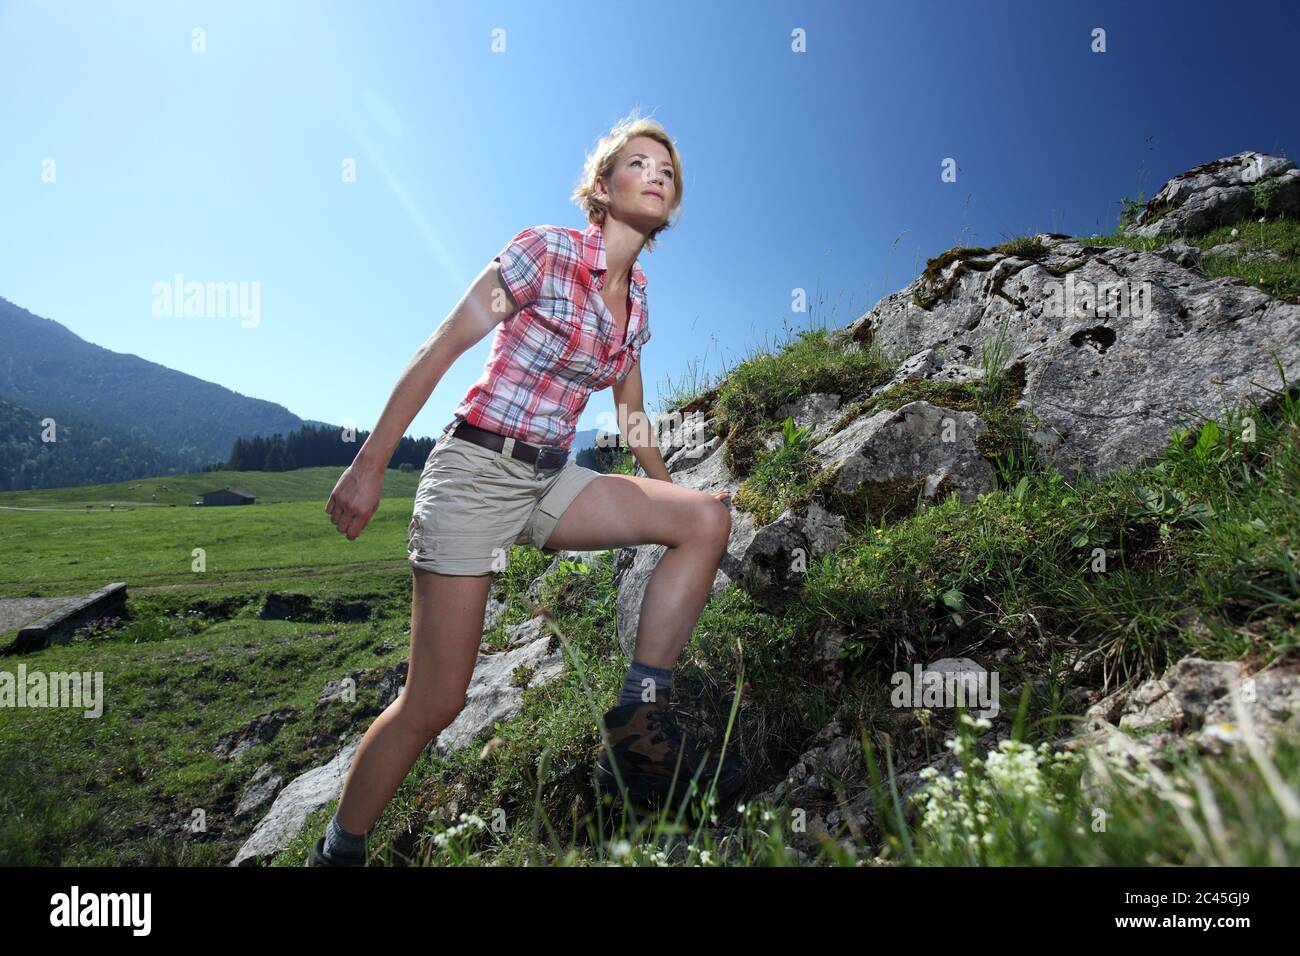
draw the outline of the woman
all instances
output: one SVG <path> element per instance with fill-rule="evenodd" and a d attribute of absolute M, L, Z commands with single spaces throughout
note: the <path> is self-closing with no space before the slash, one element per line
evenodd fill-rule
<path fill-rule="evenodd" d="M 591 224 L 583 231 L 540 225 L 519 232 L 480 274 L 459 304 L 408 364 L 371 435 L 338 481 L 325 508 L 338 530 L 354 541 L 378 508 L 385 469 L 401 436 L 453 361 L 499 323 L 482 376 L 467 392 L 426 462 L 415 500 L 407 551 L 414 579 L 410 653 L 405 691 L 370 725 L 351 764 L 335 815 L 308 864 L 356 865 L 364 862 L 364 839 L 421 752 L 461 711 L 479 648 L 492 573 L 503 569 L 510 544 L 531 544 L 547 553 L 653 544 L 668 546 L 646 588 L 635 650 L 618 705 L 604 716 L 608 739 L 624 784 L 641 795 L 661 794 L 676 770 L 678 793 L 697 770 L 711 779 L 714 768 L 681 735 L 668 708 L 672 669 L 706 603 L 732 525 L 724 491 L 712 495 L 673 484 L 645 414 L 639 355 L 650 334 L 645 278 L 636 259 L 668 225 L 682 198 L 681 157 L 659 123 L 634 117 L 623 121 L 599 142 L 573 195 Z M 601 474 L 567 459 L 578 421 L 592 391 L 612 387 L 619 427 L 646 477 Z M 609 754 L 602 749 L 597 775 L 606 789 L 612 780 Z M 735 791 L 739 767 L 725 764 L 721 791 Z"/>

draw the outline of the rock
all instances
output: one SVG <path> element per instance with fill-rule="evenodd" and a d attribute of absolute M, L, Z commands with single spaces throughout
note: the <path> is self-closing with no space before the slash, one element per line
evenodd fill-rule
<path fill-rule="evenodd" d="M 719 447 L 722 443 L 722 436 L 716 435 L 701 444 L 684 447 L 673 453 L 671 457 L 664 462 L 670 473 L 678 473 L 693 467 Z"/>
<path fill-rule="evenodd" d="M 891 381 L 875 388 L 871 393 L 872 397 L 879 395 L 898 385 L 910 381 L 924 380 L 959 383 L 981 381 L 987 376 L 984 370 L 945 357 L 932 347 L 927 347 L 914 354 L 902 362 Z"/>
<path fill-rule="evenodd" d="M 478 735 L 491 730 L 494 724 L 514 716 L 521 707 L 524 688 L 544 685 L 564 672 L 564 660 L 562 647 L 548 653 L 549 635 L 543 635 L 535 640 L 506 651 L 479 654 L 463 708 L 454 721 L 442 731 L 427 749 L 438 755 L 445 755 L 470 745 Z M 522 686 L 517 686 L 515 672 L 521 666 L 531 672 Z"/>
<path fill-rule="evenodd" d="M 1237 258 L 1246 261 L 1265 260 L 1280 261 L 1283 257 L 1272 249 L 1250 250 L 1244 243 L 1238 241 L 1217 244 L 1205 251 L 1204 256 L 1223 256 Z"/>
<path fill-rule="evenodd" d="M 1253 732 L 1268 745 L 1282 735 L 1300 739 L 1300 667 L 1292 666 L 1261 671 L 1241 678 L 1239 689 L 1239 701 Z M 1231 695 L 1227 693 L 1221 693 L 1205 704 L 1201 717 L 1201 726 L 1196 742 L 1201 752 L 1217 754 L 1245 741 L 1246 728 L 1242 725 Z"/>
<path fill-rule="evenodd" d="M 870 831 L 876 810 L 857 730 L 849 725 L 846 703 L 839 708 L 780 782 L 746 801 L 793 809 L 803 809 L 808 815 L 809 834 L 802 842 L 814 850 L 817 844 L 811 833 L 819 829 L 832 837 L 845 826 L 860 840 L 862 831 Z M 950 774 L 962 766 L 960 759 L 949 750 L 922 759 L 921 765 L 908 770 L 896 765 L 894 779 L 906 820 L 915 820 L 920 809 L 910 798 L 927 783 L 920 772 L 927 765 L 942 774 Z M 991 731 L 975 740 L 976 753 L 985 754 L 1007 735 Z M 876 758 L 883 774 L 883 758 L 878 752 Z"/>
<path fill-rule="evenodd" d="M 220 736 L 212 747 L 212 751 L 216 756 L 226 759 L 238 759 L 251 747 L 268 742 L 274 738 L 283 724 L 297 713 L 293 707 L 287 707 L 260 715 L 241 728 Z"/>
<path fill-rule="evenodd" d="M 532 643 L 542 637 L 549 634 L 544 628 L 545 620 L 540 616 L 535 616 L 510 628 L 507 633 L 507 647 L 512 648 Z"/>
<path fill-rule="evenodd" d="M 965 657 L 939 659 L 925 666 L 922 673 L 936 673 L 945 693 L 945 706 L 955 706 L 955 701 L 961 700 L 965 708 L 972 716 L 994 718 L 1000 709 L 998 696 L 985 668 L 973 659 Z M 991 701 L 987 713 L 980 705 L 986 700 Z M 946 697 L 950 686 L 953 697 L 951 701 Z"/>
<path fill-rule="evenodd" d="M 838 394 L 810 393 L 793 401 L 784 403 L 776 411 L 773 417 L 777 422 L 783 422 L 787 417 L 792 418 L 796 428 L 809 428 L 808 441 L 820 441 L 829 431 L 836 419 L 836 412 L 842 403 Z M 777 431 L 774 436 L 776 444 L 780 444 L 784 438 L 782 432 Z"/>
<path fill-rule="evenodd" d="M 941 489 L 951 489 L 966 503 L 995 488 L 995 475 L 991 466 L 981 456 L 975 440 L 988 429 L 975 412 L 953 410 L 924 401 L 913 401 L 894 411 L 886 410 L 857 418 L 813 449 L 825 467 L 837 471 L 835 489 L 844 494 L 854 494 L 866 484 L 884 485 L 904 480 L 922 483 L 924 497 L 937 498 Z"/>
<path fill-rule="evenodd" d="M 748 534 L 736 535 L 734 524 L 727 555 L 740 569 L 738 580 L 759 602 L 771 609 L 778 608 L 797 594 L 811 562 L 845 542 L 847 538 L 844 517 L 832 514 L 814 502 L 809 505 L 806 516 L 788 508 L 774 520 Z"/>
<path fill-rule="evenodd" d="M 240 819 L 262 808 L 272 800 L 282 784 L 282 777 L 274 774 L 270 763 L 263 763 L 257 770 L 244 789 L 235 811 L 235 819 Z"/>
<path fill-rule="evenodd" d="M 548 653 L 549 636 L 543 635 L 502 652 L 479 653 L 462 712 L 425 749 L 433 754 L 445 755 L 470 745 L 476 737 L 519 712 L 524 689 L 543 685 L 561 675 L 565 669 L 562 648 Z M 281 790 L 273 805 L 238 853 L 232 865 L 249 865 L 284 848 L 297 834 L 307 816 L 339 795 L 344 778 L 361 737 L 357 737 L 327 764 L 301 775 Z M 380 679 L 379 707 L 385 709 L 402 693 L 409 662 L 404 661 L 384 672 Z M 266 781 L 262 767 L 239 805 L 253 807 L 265 802 L 265 793 L 279 784 Z M 540 618 L 511 629 L 519 640 L 540 628 Z M 266 722 L 260 719 L 249 726 L 264 726 Z"/>
<path fill-rule="evenodd" d="M 863 776 L 865 772 L 860 753 L 847 726 L 847 703 L 837 709 L 828 722 L 811 740 L 807 749 L 792 766 L 784 779 L 753 798 L 768 803 L 807 808 L 834 798 L 830 781 L 850 775 Z"/>
<path fill-rule="evenodd" d="M 493 628 L 507 609 L 508 601 L 501 591 L 495 589 L 490 594 L 485 609 L 485 615 L 483 628 L 485 632 Z"/>
<path fill-rule="evenodd" d="M 378 706 L 381 711 L 387 708 L 400 693 L 404 686 L 408 668 L 409 660 L 403 660 L 389 668 L 380 676 L 378 691 Z"/>
<path fill-rule="evenodd" d="M 1035 262 L 994 253 L 976 261 L 997 263 L 987 271 L 967 270 L 925 309 L 913 300 L 932 287 L 924 276 L 882 300 L 850 327 L 858 335 L 866 326 L 881 350 L 917 356 L 922 375 L 941 358 L 947 363 L 980 355 L 1001 336 L 1004 350 L 1001 372 L 1024 381 L 1016 408 L 1031 418 L 1030 436 L 1048 462 L 1067 474 L 1100 478 L 1122 467 L 1147 465 L 1163 455 L 1174 428 L 1198 428 L 1206 416 L 1222 420 L 1223 408 L 1255 400 L 1269 406 L 1282 384 L 1273 359 L 1280 361 L 1289 382 L 1300 378 L 1300 305 L 1282 302 L 1232 277 L 1207 279 L 1158 255 L 1124 248 L 1100 248 L 1041 233 L 1042 255 Z"/>
<path fill-rule="evenodd" d="M 1160 677 L 1116 692 L 1088 709 L 1082 734 L 1067 741 L 1068 749 L 1091 750 L 1104 759 L 1132 769 L 1147 762 L 1166 770 L 1172 765 L 1171 756 L 1189 752 L 1204 755 L 1221 755 L 1246 743 L 1247 733 L 1267 751 L 1281 734 L 1300 739 L 1300 665 L 1281 666 L 1250 676 L 1244 664 L 1187 657 L 1177 662 Z M 1092 793 L 1101 785 L 1094 771 L 1086 782 Z M 1242 709 L 1239 715 L 1232 697 L 1235 688 Z"/>
<path fill-rule="evenodd" d="M 987 428 L 974 413 L 946 409 L 923 402 L 911 402 L 896 411 L 883 411 L 870 419 L 865 416 L 812 448 L 825 466 L 840 469 L 839 490 L 852 493 L 864 482 L 908 477 L 917 481 L 926 496 L 937 497 L 948 487 L 967 500 L 994 487 L 993 469 L 979 455 L 973 440 Z M 733 510 L 731 535 L 709 594 L 716 596 L 733 583 L 743 586 L 762 604 L 774 610 L 796 595 L 809 562 L 840 546 L 847 538 L 844 518 L 813 502 L 802 515 L 789 509 L 765 526 L 758 526 L 752 513 Z M 616 618 L 621 649 L 632 657 L 644 589 L 666 548 L 660 544 L 623 549 L 615 556 Z M 723 448 L 717 447 L 694 467 L 674 477 L 675 483 L 710 493 L 725 487 L 734 494 L 740 483 L 725 465 Z M 827 412 L 830 421 L 838 405 L 827 398 L 807 405 Z M 949 432 L 954 441 L 941 440 Z"/>
<path fill-rule="evenodd" d="M 817 558 L 834 550 L 848 541 L 845 518 L 823 509 L 817 502 L 813 501 L 809 505 L 801 523 L 801 530 L 808 545 L 810 558 Z"/>
<path fill-rule="evenodd" d="M 705 454 L 699 450 L 716 436 L 717 418 L 707 418 L 703 412 L 697 410 L 683 415 L 680 411 L 668 410 L 655 416 L 653 426 L 659 450 L 666 461 L 680 451 L 690 452 L 692 458 L 697 460 Z"/>
<path fill-rule="evenodd" d="M 562 564 L 566 561 L 576 561 L 584 563 L 590 563 L 607 549 L 590 551 L 583 551 L 562 549 L 556 552 L 549 566 L 531 582 L 526 592 L 527 599 L 535 604 L 541 602 L 541 596 L 543 581 L 558 573 L 562 573 Z"/>
<path fill-rule="evenodd" d="M 358 601 L 353 602 L 341 601 L 331 601 L 328 610 L 330 620 L 341 622 L 368 620 L 372 616 L 373 608 L 369 603 Z"/>
<path fill-rule="evenodd" d="M 614 580 L 618 590 L 616 602 L 616 619 L 619 644 L 630 659 L 635 649 L 635 638 L 645 588 L 659 560 L 668 548 L 662 545 L 643 545 L 638 547 L 619 549 L 615 556 Z M 746 567 L 735 555 L 742 553 L 754 536 L 755 526 L 753 515 L 747 512 L 733 511 L 731 536 L 710 590 L 710 596 L 716 596 L 732 583 L 744 577 Z M 725 448 L 717 446 L 697 464 L 674 477 L 674 483 L 711 493 L 723 488 L 734 494 L 741 484 L 727 467 L 724 460 Z"/>
<path fill-rule="evenodd" d="M 1252 216 L 1256 201 L 1250 186 L 1269 179 L 1277 181 L 1277 191 L 1270 214 L 1295 214 L 1300 208 L 1300 172 L 1291 160 L 1244 150 L 1238 154 L 1198 166 L 1169 180 L 1145 207 L 1137 222 L 1125 227 L 1124 232 L 1135 236 L 1200 235 L 1220 226 L 1232 224 Z"/>
<path fill-rule="evenodd" d="M 350 688 L 354 694 L 360 681 L 364 678 L 366 671 L 362 670 L 352 671 L 346 678 L 327 681 L 317 701 L 318 705 L 327 703 L 337 700 L 343 701 L 344 690 Z"/>
<path fill-rule="evenodd" d="M 298 776 L 280 791 L 275 801 L 237 853 L 230 866 L 255 865 L 261 860 L 282 851 L 299 833 L 307 817 L 340 796 L 343 782 L 362 737 L 358 736 L 344 747 L 329 763 Z"/>
<path fill-rule="evenodd" d="M 106 623 L 126 617 L 127 586 L 125 582 L 115 582 L 83 595 L 40 602 L 32 601 L 25 602 L 26 609 L 35 610 L 43 604 L 44 615 L 20 627 L 13 641 L 0 652 L 10 654 L 33 651 L 55 644 L 70 642 L 78 629 L 97 623 Z M 6 626 L 16 626 L 20 621 L 11 618 Z"/>
<path fill-rule="evenodd" d="M 843 648 L 848 636 L 843 631 L 833 627 L 826 627 L 818 630 L 813 637 L 812 665 L 815 672 L 819 672 L 829 690 L 835 691 L 842 685 L 844 675 Z"/>
<path fill-rule="evenodd" d="M 1202 254 L 1200 249 L 1180 240 L 1173 242 L 1164 248 L 1155 252 L 1167 260 L 1188 268 L 1194 267 L 1198 262 Z"/>

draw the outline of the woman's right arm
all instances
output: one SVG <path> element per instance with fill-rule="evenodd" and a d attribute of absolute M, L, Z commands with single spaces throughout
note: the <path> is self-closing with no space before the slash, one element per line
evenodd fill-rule
<path fill-rule="evenodd" d="M 466 351 L 479 341 L 500 322 L 510 317 L 517 309 L 501 279 L 499 262 L 493 260 L 479 275 L 455 307 L 408 362 L 390 396 L 374 429 L 358 451 L 353 462 L 341 475 L 330 496 L 325 509 L 338 531 L 355 541 L 378 508 L 385 471 L 401 438 L 449 367 Z"/>

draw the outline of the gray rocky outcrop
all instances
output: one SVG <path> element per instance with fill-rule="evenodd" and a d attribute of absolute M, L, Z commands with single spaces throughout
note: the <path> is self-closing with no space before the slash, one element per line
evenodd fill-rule
<path fill-rule="evenodd" d="M 841 338 L 869 337 L 883 350 L 915 357 L 929 353 L 922 364 L 961 364 L 1001 353 L 997 366 L 1004 374 L 1023 374 L 1024 384 L 1017 407 L 1033 421 L 1031 437 L 1044 456 L 1063 472 L 1101 477 L 1121 467 L 1150 463 L 1166 450 L 1170 433 L 1179 427 L 1198 428 L 1207 416 L 1222 421 L 1225 409 L 1250 401 L 1268 402 L 1283 383 L 1275 363 L 1280 363 L 1290 382 L 1300 374 L 1300 305 L 1284 302 L 1231 277 L 1208 279 L 1156 253 L 1089 245 L 1064 237 L 1040 234 L 1041 255 L 1034 260 L 997 252 L 956 256 L 930 280 L 923 276 L 885 299 L 841 333 Z"/>
<path fill-rule="evenodd" d="M 479 653 L 461 713 L 425 748 L 431 753 L 444 756 L 468 746 L 498 723 L 509 719 L 519 711 L 525 689 L 542 685 L 562 675 L 565 665 L 561 646 L 550 652 L 551 635 L 542 625 L 540 617 L 513 627 L 507 650 Z M 346 773 L 361 738 L 359 734 L 329 762 L 300 775 L 281 789 L 278 778 L 268 779 L 269 767 L 262 766 L 246 786 L 235 816 L 246 816 L 266 804 L 269 794 L 275 793 L 274 801 L 236 855 L 232 865 L 250 865 L 283 849 L 298 835 L 307 817 L 339 796 Z M 381 711 L 403 692 L 408 662 L 404 661 L 386 670 L 378 682 L 378 704 Z M 264 728 L 269 721 L 258 719 L 247 729 L 226 737 L 238 741 L 257 739 L 252 728 Z"/>
<path fill-rule="evenodd" d="M 361 736 L 357 735 L 327 763 L 298 776 L 279 792 L 274 802 L 236 854 L 230 865 L 234 866 L 255 865 L 263 859 L 280 852 L 301 830 L 308 817 L 338 797 Z"/>
<path fill-rule="evenodd" d="M 814 452 L 824 467 L 836 472 L 835 489 L 850 495 L 866 484 L 883 484 L 903 480 L 922 483 L 925 497 L 936 498 L 942 485 L 954 491 L 962 501 L 969 502 L 994 487 L 995 471 L 981 456 L 975 442 L 988 428 L 975 412 L 953 410 L 924 401 L 913 401 L 895 410 L 883 410 L 869 417 L 862 416 L 816 446 Z"/>
<path fill-rule="evenodd" d="M 1281 734 L 1300 741 L 1300 665 L 1283 665 L 1252 673 L 1245 663 L 1184 657 L 1160 676 L 1117 691 L 1086 710 L 1083 733 L 1072 741 L 1072 747 L 1087 746 L 1131 769 L 1148 762 L 1162 769 L 1169 769 L 1172 757 L 1179 754 L 1218 755 L 1248 746 L 1248 738 L 1268 752 Z"/>
<path fill-rule="evenodd" d="M 1300 171 L 1291 160 L 1250 151 L 1243 152 L 1204 164 L 1172 178 L 1148 203 L 1136 221 L 1124 230 L 1129 234 L 1148 238 L 1179 235 L 1200 235 L 1222 225 L 1230 225 L 1255 214 L 1257 205 L 1254 188 L 1265 184 L 1276 191 L 1269 212 L 1294 215 L 1300 212 Z"/>

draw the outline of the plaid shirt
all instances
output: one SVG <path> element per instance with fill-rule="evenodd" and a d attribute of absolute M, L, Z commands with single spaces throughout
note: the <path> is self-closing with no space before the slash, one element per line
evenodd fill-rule
<path fill-rule="evenodd" d="M 607 278 L 603 230 L 592 223 L 584 231 L 551 225 L 532 226 L 518 233 L 495 258 L 500 261 L 502 282 L 520 308 L 498 326 L 483 372 L 454 410 L 454 415 L 480 427 L 530 443 L 570 448 L 576 432 L 576 424 L 592 393 L 620 381 L 634 365 L 650 336 L 645 277 L 638 262 L 633 262 L 627 327 L 620 342 L 613 318 L 599 294 Z"/>

